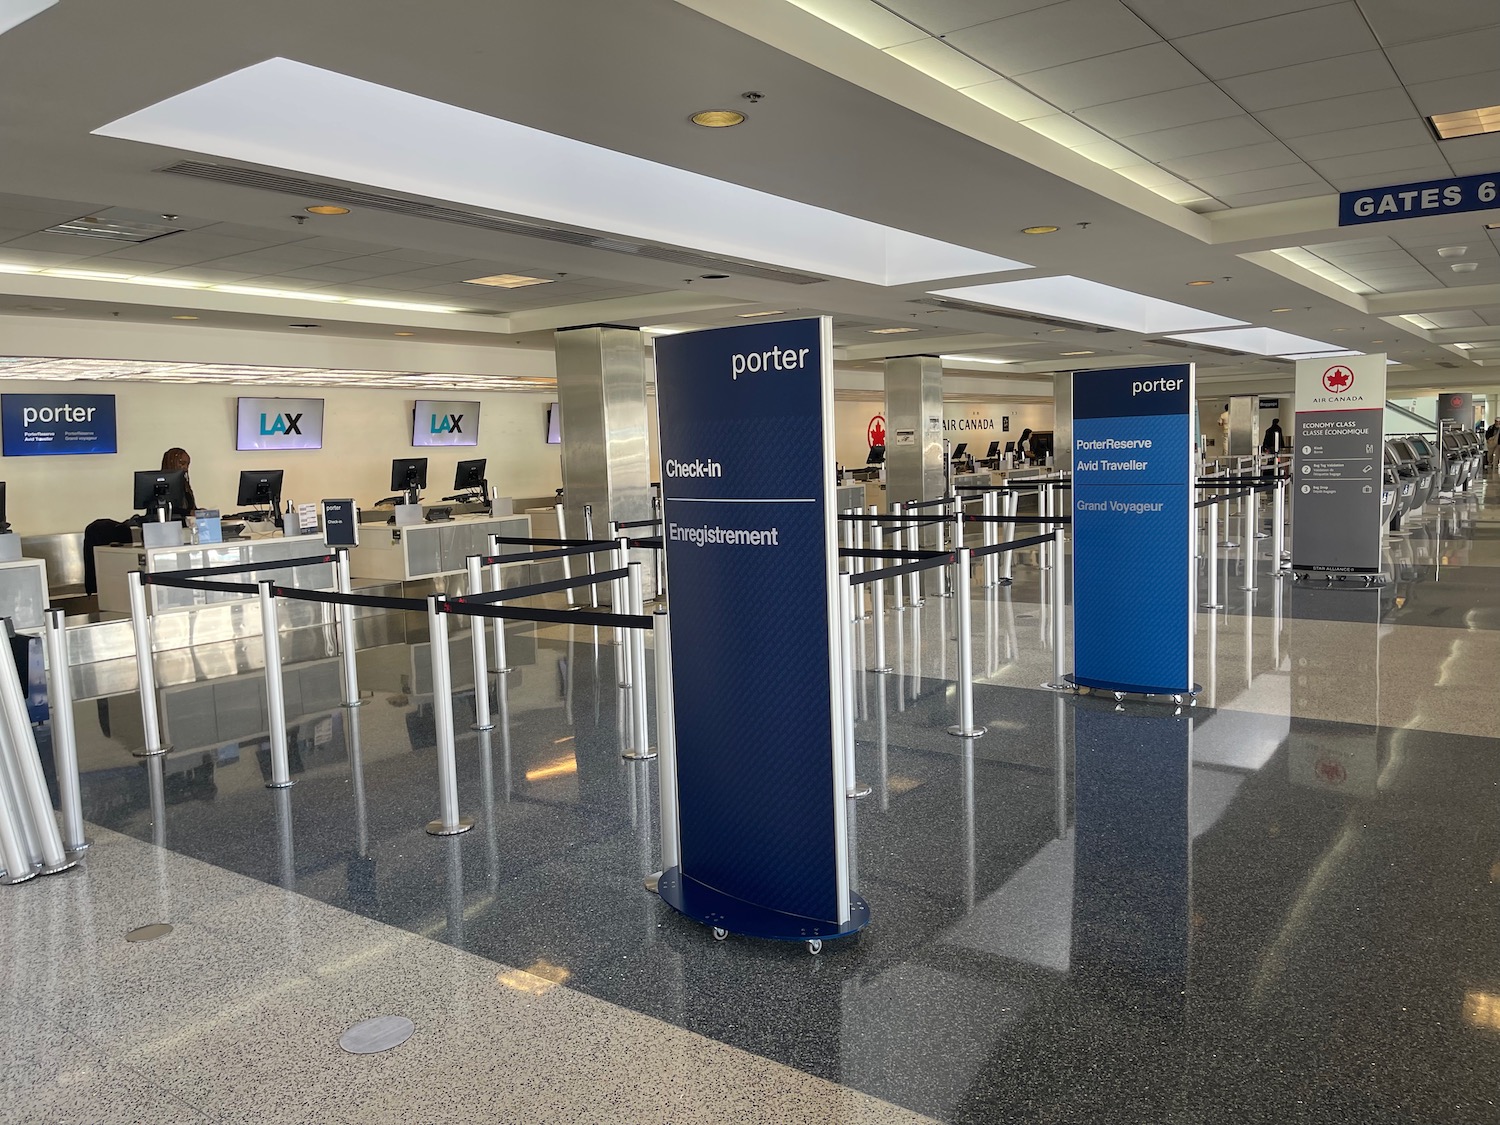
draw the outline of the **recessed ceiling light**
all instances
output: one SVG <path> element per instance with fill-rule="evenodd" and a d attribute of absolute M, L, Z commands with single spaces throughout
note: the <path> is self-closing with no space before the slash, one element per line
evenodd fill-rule
<path fill-rule="evenodd" d="M 91 238 L 136 243 L 146 242 L 169 234 L 180 233 L 183 228 L 127 219 L 102 219 L 96 216 L 85 216 L 74 220 L 47 228 L 42 233 L 83 236 Z"/>
<path fill-rule="evenodd" d="M 1059 227 L 1052 225 L 1039 225 L 1035 226 L 1030 226 L 1022 229 L 1022 234 L 1033 235 L 1038 235 L 1054 233 L 1058 231 Z"/>
<path fill-rule="evenodd" d="M 1062 333 L 1068 330 L 1064 327 L 1057 327 L 1050 330 L 1053 333 Z"/>
<path fill-rule="evenodd" d="M 1439 248 L 1437 252 L 1439 256 L 1444 258 L 1455 257 L 1462 257 L 1468 250 L 1468 246 L 1449 246 Z"/>
<path fill-rule="evenodd" d="M 1453 272 L 1462 273 L 1472 272 L 1478 269 L 1478 262 L 1459 262 L 1450 264 L 1450 268 Z"/>
<path fill-rule="evenodd" d="M 1441 140 L 1480 135 L 1500 131 L 1500 105 L 1432 115 L 1426 118 L 1436 137 Z"/>
<path fill-rule="evenodd" d="M 189 315 L 183 314 L 181 315 L 173 315 L 170 319 L 182 321 L 195 321 L 199 319 L 199 317 L 195 315 Z"/>
<path fill-rule="evenodd" d="M 350 208 L 334 205 L 313 205 L 305 208 L 305 211 L 311 214 L 323 216 L 340 216 L 350 213 Z"/>
<path fill-rule="evenodd" d="M 415 332 L 405 331 L 399 331 L 394 333 L 394 336 L 401 337 L 411 337 L 415 335 Z"/>
<path fill-rule="evenodd" d="M 500 274 L 471 279 L 466 279 L 464 283 L 489 286 L 510 289 L 552 283 L 554 279 L 515 274 Z"/>
<path fill-rule="evenodd" d="M 914 327 L 886 327 L 882 328 L 870 329 L 868 331 L 872 334 L 896 334 L 914 332 L 919 330 Z"/>
<path fill-rule="evenodd" d="M 1208 280 L 1195 280 L 1187 283 L 1190 287 L 1210 286 L 1214 284 L 1213 280 Z"/>
<path fill-rule="evenodd" d="M 719 109 L 701 111 L 692 115 L 690 119 L 694 124 L 708 128 L 724 128 L 736 126 L 746 121 L 745 115 L 736 111 Z"/>
<path fill-rule="evenodd" d="M 1095 354 L 1093 351 L 1086 350 L 1082 351 L 1072 351 L 1060 353 L 1060 355 L 1067 357 L 1092 355 Z"/>
<path fill-rule="evenodd" d="M 1272 313 L 1278 314 L 1283 313 L 1288 313 L 1292 311 L 1292 309 L 1288 307 L 1281 307 L 1268 310 Z"/>
<path fill-rule="evenodd" d="M 753 318 L 774 315 L 784 315 L 784 310 L 764 310 L 764 311 L 735 314 L 741 318 Z"/>

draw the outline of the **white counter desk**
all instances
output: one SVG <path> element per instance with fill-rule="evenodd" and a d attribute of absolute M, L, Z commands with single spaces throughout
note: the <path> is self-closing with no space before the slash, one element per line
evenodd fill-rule
<path fill-rule="evenodd" d="M 100 612 L 130 613 L 126 575 L 134 570 L 156 573 L 252 563 L 273 564 L 283 560 L 329 553 L 321 535 L 275 536 L 266 538 L 233 540 L 219 544 L 160 547 L 108 546 L 94 548 Z M 284 586 L 325 590 L 335 589 L 336 581 L 333 564 L 246 572 L 226 577 L 228 581 L 245 583 L 269 578 Z M 146 592 L 151 613 L 229 602 L 246 601 L 249 595 L 152 586 Z"/>
<path fill-rule="evenodd" d="M 389 524 L 360 524 L 360 545 L 352 549 L 350 559 L 352 575 L 356 578 L 403 582 L 466 573 L 468 556 L 488 554 L 488 536 L 530 537 L 530 518 L 524 515 L 485 516 L 467 515 L 448 520 L 397 527 Z M 516 547 L 515 553 L 525 552 L 526 548 Z"/>

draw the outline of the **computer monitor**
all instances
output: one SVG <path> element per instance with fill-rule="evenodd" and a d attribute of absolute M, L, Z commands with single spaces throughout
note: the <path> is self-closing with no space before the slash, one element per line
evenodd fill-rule
<path fill-rule="evenodd" d="M 241 507 L 250 506 L 269 508 L 279 507 L 281 498 L 284 470 L 264 470 L 260 471 L 244 470 L 239 475 L 236 503 Z"/>
<path fill-rule="evenodd" d="M 548 444 L 562 444 L 560 403 L 554 402 L 547 407 L 547 436 L 546 440 Z"/>
<path fill-rule="evenodd" d="M 427 457 L 415 458 L 393 459 L 390 487 L 394 491 L 422 490 L 427 486 Z"/>
<path fill-rule="evenodd" d="M 165 507 L 169 519 L 172 512 L 184 510 L 186 503 L 186 471 L 147 470 L 134 472 L 134 485 L 133 506 L 135 510 L 150 512 Z"/>
<path fill-rule="evenodd" d="M 9 526 L 7 518 L 6 501 L 6 482 L 0 480 L 0 531 L 8 530 Z"/>
<path fill-rule="evenodd" d="M 886 448 L 884 444 L 870 446 L 866 464 L 869 465 L 882 465 L 885 459 Z"/>
<path fill-rule="evenodd" d="M 959 442 L 952 450 L 950 458 L 956 460 L 966 455 L 968 442 Z"/>
<path fill-rule="evenodd" d="M 999 440 L 992 440 L 989 445 L 987 452 L 984 459 L 987 460 L 993 459 L 998 456 L 1001 444 Z"/>
<path fill-rule="evenodd" d="M 486 459 L 481 458 L 459 461 L 455 472 L 454 489 L 459 491 L 470 490 L 483 490 L 486 484 L 485 474 L 486 464 Z"/>
<path fill-rule="evenodd" d="M 1011 440 L 1005 442 L 1004 453 L 1008 455 L 1014 453 L 1016 449 L 1016 445 L 1015 441 Z"/>

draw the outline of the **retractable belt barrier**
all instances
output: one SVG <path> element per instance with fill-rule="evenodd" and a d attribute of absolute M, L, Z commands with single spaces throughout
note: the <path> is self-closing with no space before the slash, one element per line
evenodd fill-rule
<path fill-rule="evenodd" d="M 1264 490 L 1252 488 L 1228 493 L 1222 493 L 1206 499 L 1195 502 L 1194 508 L 1204 508 L 1231 500 L 1251 495 Z"/>
<path fill-rule="evenodd" d="M 422 612 L 426 609 L 426 599 L 324 591 L 278 586 L 273 584 L 271 590 L 273 597 L 326 604 Z"/>
<path fill-rule="evenodd" d="M 851 586 L 857 586 L 948 565 L 957 561 L 957 555 L 953 553 L 924 553 L 914 562 L 879 569 L 863 571 L 849 576 Z M 911 553 L 904 553 L 904 557 L 911 557 Z"/>
<path fill-rule="evenodd" d="M 628 568 L 619 568 L 610 571 L 491 591 L 487 593 L 471 593 L 447 599 L 447 605 L 485 605 L 570 589 L 592 584 L 628 578 Z M 480 559 L 481 565 L 489 565 L 496 560 Z"/>
<path fill-rule="evenodd" d="M 647 519 L 628 521 L 616 521 L 614 526 L 619 529 L 623 529 L 646 526 L 654 526 L 660 524 L 662 521 L 656 518 L 649 518 Z"/>
<path fill-rule="evenodd" d="M 1054 536 L 1050 534 L 1043 534 L 970 549 L 973 558 L 981 558 L 1033 546 L 1038 546 L 1052 542 Z"/>
<path fill-rule="evenodd" d="M 493 541 L 501 544 L 564 547 L 591 547 L 597 550 L 615 549 L 616 544 L 611 540 L 583 539 L 563 539 L 492 536 Z"/>
<path fill-rule="evenodd" d="M 627 540 L 629 547 L 637 549 L 642 549 L 661 550 L 663 547 L 663 539 L 659 536 L 645 538 Z"/>
<path fill-rule="evenodd" d="M 544 551 L 482 557 L 481 564 L 487 566 L 526 562 L 538 562 L 584 554 L 593 554 L 605 549 L 594 545 L 583 545 Z"/>
<path fill-rule="evenodd" d="M 255 583 L 241 583 L 221 582 L 199 577 L 188 576 L 179 572 L 157 573 L 141 573 L 141 580 L 143 585 L 170 587 L 229 593 L 255 594 L 258 588 Z"/>
<path fill-rule="evenodd" d="M 961 518 L 966 522 L 986 524 L 1038 524 L 1067 525 L 1073 522 L 1072 516 L 1049 516 L 997 515 L 991 516 L 965 513 Z"/>

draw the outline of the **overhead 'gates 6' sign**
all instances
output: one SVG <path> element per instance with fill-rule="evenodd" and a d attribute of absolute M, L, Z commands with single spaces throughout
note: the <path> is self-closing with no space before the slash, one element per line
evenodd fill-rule
<path fill-rule="evenodd" d="M 846 933 L 867 921 L 869 911 L 850 888 L 845 777 L 839 690 L 830 322 L 823 318 L 692 332 L 656 341 L 665 550 L 671 599 L 671 636 L 681 867 L 664 873 L 658 887 L 665 901 L 699 921 L 753 935 L 798 940 Z"/>
<path fill-rule="evenodd" d="M 1500 172 L 1398 185 L 1341 193 L 1339 199 L 1339 225 L 1344 226 L 1500 208 Z"/>
<path fill-rule="evenodd" d="M 1073 497 L 1075 681 L 1080 685 L 1111 690 L 1165 694 L 1191 691 L 1193 663 L 1193 609 L 1192 538 L 1194 507 L 1191 422 L 1194 398 L 1194 366 L 1192 364 L 1077 372 L 1073 375 L 1074 441 Z"/>

